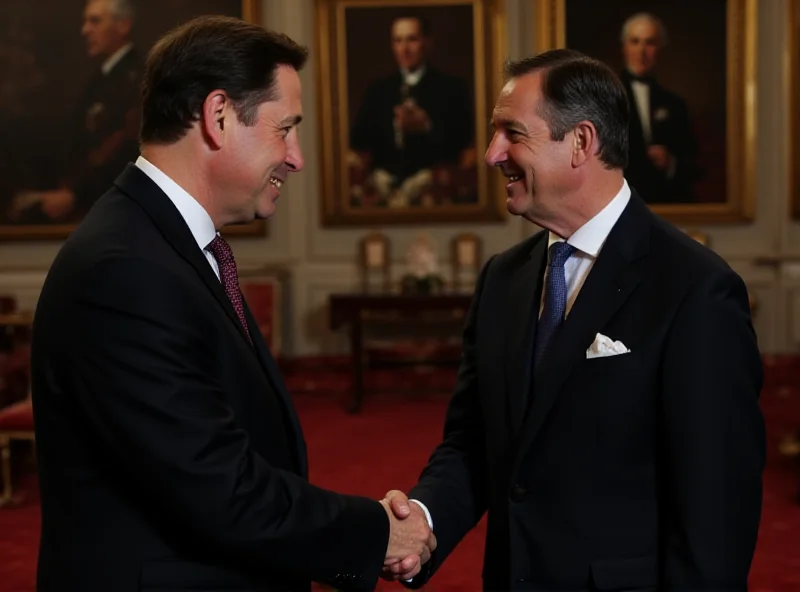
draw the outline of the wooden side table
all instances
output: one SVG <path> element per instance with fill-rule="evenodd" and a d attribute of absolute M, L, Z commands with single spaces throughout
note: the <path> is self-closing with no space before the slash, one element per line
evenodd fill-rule
<path fill-rule="evenodd" d="M 330 326 L 333 331 L 348 326 L 350 333 L 353 378 L 352 397 L 347 409 L 354 414 L 360 410 L 364 396 L 364 372 L 365 368 L 364 333 L 364 325 L 368 324 L 371 316 L 395 312 L 409 325 L 417 324 L 422 325 L 426 314 L 439 313 L 457 318 L 465 318 L 470 306 L 473 295 L 466 293 L 453 293 L 422 295 L 343 293 L 329 296 Z"/>

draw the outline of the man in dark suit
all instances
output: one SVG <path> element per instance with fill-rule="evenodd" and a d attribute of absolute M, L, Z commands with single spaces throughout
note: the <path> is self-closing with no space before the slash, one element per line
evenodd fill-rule
<path fill-rule="evenodd" d="M 35 315 L 32 350 L 33 396 L 42 503 L 42 529 L 37 589 L 74 591 L 260 590 L 308 591 L 312 580 L 351 590 L 372 590 L 385 560 L 415 554 L 426 556 L 435 543 L 423 518 L 407 524 L 394 518 L 386 503 L 325 491 L 309 484 L 305 443 L 292 402 L 240 290 L 233 253 L 218 231 L 225 226 L 271 216 L 286 177 L 304 166 L 296 129 L 302 117 L 299 71 L 308 53 L 288 38 L 230 17 L 202 17 L 185 24 L 159 41 L 148 58 L 143 89 L 142 153 L 135 165 L 130 163 L 66 242 L 49 271 Z"/>
<path fill-rule="evenodd" d="M 696 199 L 692 192 L 692 182 L 697 178 L 696 161 L 696 144 L 685 100 L 661 85 L 654 76 L 660 52 L 667 43 L 666 30 L 659 19 L 648 13 L 637 13 L 625 21 L 621 34 L 622 50 L 625 66 L 621 75 L 631 107 L 629 143 L 629 162 L 624 174 L 632 187 L 650 203 L 692 202 Z"/>
<path fill-rule="evenodd" d="M 744 283 L 720 257 L 651 213 L 623 176 L 627 152 L 628 105 L 622 83 L 605 64 L 562 48 L 508 65 L 508 80 L 493 110 L 494 135 L 485 159 L 507 176 L 508 211 L 547 229 L 489 260 L 482 271 L 463 334 L 463 357 L 441 442 L 408 498 L 396 490 L 387 494 L 399 516 L 430 516 L 439 545 L 421 574 L 408 585 L 418 587 L 433 575 L 464 535 L 489 512 L 482 584 L 486 590 L 588 591 L 593 590 L 724 591 L 745 590 L 759 525 L 765 448 L 763 420 L 758 405 L 762 368 Z M 415 558 L 388 566 L 386 577 L 408 578 L 405 568 L 419 565 Z"/>
<path fill-rule="evenodd" d="M 11 214 L 11 221 L 22 224 L 33 224 L 80 221 L 94 202 L 110 185 L 127 162 L 135 159 L 138 153 L 138 133 L 140 125 L 140 89 L 143 64 L 140 55 L 133 45 L 131 39 L 135 15 L 132 0 L 87 0 L 81 32 L 86 42 L 88 57 L 99 64 L 98 70 L 88 83 L 78 102 L 70 122 L 71 127 L 64 151 L 64 170 L 61 175 L 60 188 L 44 191 L 22 192 L 16 199 Z"/>
<path fill-rule="evenodd" d="M 427 22 L 419 16 L 395 18 L 391 27 L 391 44 L 398 71 L 373 83 L 366 92 L 350 132 L 350 146 L 361 169 L 372 174 L 384 199 L 407 182 L 408 191 L 401 191 L 409 202 L 418 201 L 421 192 L 414 187 L 425 186 L 427 177 L 419 177 L 420 183 L 414 183 L 414 177 L 436 165 L 458 166 L 465 152 L 474 142 L 474 127 L 472 111 L 472 94 L 463 80 L 441 72 L 428 62 L 431 34 Z"/>

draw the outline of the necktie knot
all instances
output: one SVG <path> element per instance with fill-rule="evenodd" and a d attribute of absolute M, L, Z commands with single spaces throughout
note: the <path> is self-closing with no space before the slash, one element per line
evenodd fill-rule
<path fill-rule="evenodd" d="M 228 243 L 223 239 L 221 235 L 216 235 L 214 239 L 209 244 L 207 248 L 214 256 L 220 266 L 221 267 L 234 261 L 232 249 Z"/>
<path fill-rule="evenodd" d="M 566 262 L 575 251 L 575 247 L 565 242 L 554 242 L 549 248 L 549 267 L 563 267 Z"/>

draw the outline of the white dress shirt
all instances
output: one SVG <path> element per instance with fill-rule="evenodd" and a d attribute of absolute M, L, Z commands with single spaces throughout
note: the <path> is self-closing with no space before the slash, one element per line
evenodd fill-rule
<path fill-rule="evenodd" d="M 109 57 L 101 66 L 101 70 L 104 75 L 108 75 L 117 63 L 132 49 L 133 45 L 132 43 L 128 43 L 122 47 Z"/>
<path fill-rule="evenodd" d="M 622 187 L 616 196 L 597 214 L 572 234 L 566 241 L 576 249 L 566 262 L 564 266 L 567 291 L 567 301 L 564 318 L 568 316 L 574 302 L 610 232 L 630 200 L 631 192 L 627 183 L 624 179 Z M 563 238 L 551 232 L 549 232 L 548 249 L 555 242 L 564 242 Z M 542 290 L 542 299 L 539 312 L 540 316 L 544 306 L 544 290 Z M 547 278 L 548 267 L 545 277 L 545 286 Z"/>
<path fill-rule="evenodd" d="M 217 233 L 212 220 L 204 208 L 188 193 L 158 168 L 140 155 L 134 164 L 140 169 L 162 190 L 173 203 L 185 221 L 198 245 L 208 261 L 217 277 L 220 278 L 219 267 L 217 262 L 212 253 L 205 248 L 216 237 Z"/>
<path fill-rule="evenodd" d="M 404 83 L 410 87 L 415 85 L 419 83 L 419 82 L 426 72 L 426 65 L 423 64 L 418 68 L 415 71 L 411 72 L 405 69 L 401 69 L 401 74 L 403 78 Z"/>
<path fill-rule="evenodd" d="M 623 185 L 615 197 L 597 214 L 572 234 L 566 242 L 576 249 L 564 266 L 568 293 L 565 317 L 567 316 L 599 253 L 612 229 L 630 200 L 631 192 L 626 180 L 623 179 Z M 433 531 L 433 521 L 429 511 L 425 505 L 418 500 L 410 500 L 419 505 L 425 513 L 429 526 Z M 550 231 L 549 236 L 548 247 L 556 242 L 565 240 Z M 540 316 L 544 303 L 544 295 L 543 293 L 540 308 Z"/>
<path fill-rule="evenodd" d="M 631 86 L 634 97 L 635 106 L 637 110 L 641 124 L 644 140 L 646 145 L 650 144 L 652 140 L 652 131 L 650 117 L 650 87 L 646 83 L 636 80 L 632 80 Z"/>

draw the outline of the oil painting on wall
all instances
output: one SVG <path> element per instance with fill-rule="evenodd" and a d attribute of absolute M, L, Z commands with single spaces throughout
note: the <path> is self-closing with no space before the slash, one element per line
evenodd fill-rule
<path fill-rule="evenodd" d="M 135 160 L 138 154 L 140 84 L 145 56 L 157 38 L 176 25 L 202 14 L 222 14 L 258 22 L 258 0 L 32 0 L 4 0 L 0 5 L 0 64 L 4 73 L 0 81 L 0 239 L 63 238 L 78 224 L 94 202 L 105 192 L 127 163 Z M 263 234 L 264 222 L 257 222 L 232 229 L 233 234 Z"/>
<path fill-rule="evenodd" d="M 323 225 L 360 225 L 500 220 L 504 210 L 497 178 L 482 165 L 482 156 L 487 144 L 486 122 L 498 88 L 502 59 L 502 19 L 498 2 L 491 0 L 423 0 L 417 1 L 317 0 L 322 159 L 323 163 Z"/>
<path fill-rule="evenodd" d="M 537 27 L 542 49 L 549 47 L 569 47 L 604 61 L 619 74 L 627 90 L 631 111 L 629 163 L 625 173 L 629 182 L 657 213 L 679 223 L 726 222 L 751 219 L 754 211 L 755 173 L 755 67 L 756 2 L 752 0 L 617 0 L 539 0 Z"/>

